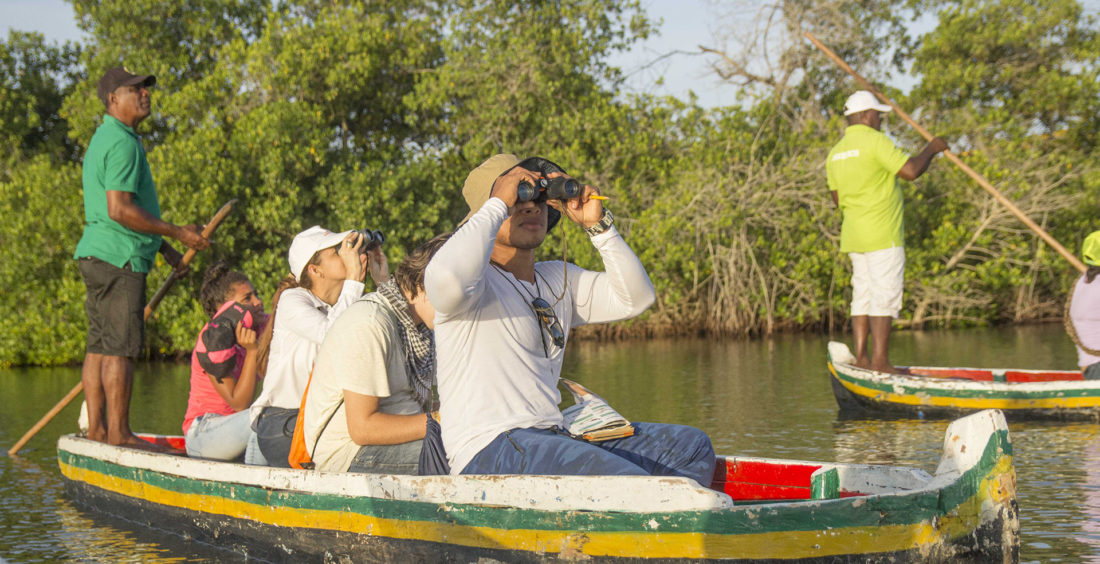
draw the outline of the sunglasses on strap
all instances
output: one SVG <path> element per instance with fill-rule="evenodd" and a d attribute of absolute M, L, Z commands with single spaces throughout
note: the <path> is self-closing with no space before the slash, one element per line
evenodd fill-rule
<path fill-rule="evenodd" d="M 549 334 L 553 343 L 558 347 L 564 347 L 566 340 L 565 334 L 557 316 L 550 304 L 540 297 L 536 297 L 531 303 L 531 305 L 542 325 Z"/>

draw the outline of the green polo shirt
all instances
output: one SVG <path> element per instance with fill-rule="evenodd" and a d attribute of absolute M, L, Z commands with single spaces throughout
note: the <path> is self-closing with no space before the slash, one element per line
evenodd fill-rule
<path fill-rule="evenodd" d="M 102 124 L 98 127 L 89 144 L 83 163 L 83 192 L 85 212 L 85 227 L 73 258 L 95 257 L 121 268 L 129 264 L 133 272 L 149 272 L 162 241 L 162 236 L 138 232 L 123 226 L 109 217 L 106 191 L 111 190 L 133 193 L 132 201 L 157 219 L 161 218 L 157 193 L 143 146 L 135 131 L 110 115 L 105 115 Z"/>
<path fill-rule="evenodd" d="M 883 133 L 865 125 L 848 126 L 843 137 L 830 151 L 826 164 L 827 178 L 829 189 L 837 192 L 839 205 L 843 214 L 840 251 L 864 253 L 904 245 L 902 194 L 895 181 L 896 174 L 909 159 L 909 155 L 895 147 L 892 141 Z"/>

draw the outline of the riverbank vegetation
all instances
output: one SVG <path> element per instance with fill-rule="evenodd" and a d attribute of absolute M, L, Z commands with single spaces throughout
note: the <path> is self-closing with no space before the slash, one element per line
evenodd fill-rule
<path fill-rule="evenodd" d="M 0 47 L 0 240 L 5 258 L 0 264 L 0 365 L 73 363 L 83 357 L 84 289 L 71 254 L 83 228 L 80 158 L 103 113 L 94 86 L 104 69 L 118 64 L 157 75 L 153 117 L 140 125 L 166 219 L 178 223 L 203 222 L 228 199 L 240 201 L 191 270 L 199 272 L 218 257 L 234 261 L 268 296 L 287 269 L 284 258 L 292 235 L 310 225 L 385 230 L 391 264 L 413 245 L 453 226 L 466 212 L 459 190 L 467 172 L 489 155 L 502 151 L 547 157 L 613 198 L 608 203 L 658 289 L 658 303 L 641 319 L 601 329 L 607 335 L 683 334 L 750 335 L 843 327 L 847 319 L 849 261 L 838 252 L 840 218 L 825 187 L 824 157 L 843 132 L 842 101 L 857 86 L 800 36 L 808 29 L 878 85 L 908 75 L 912 87 L 885 91 L 1073 252 L 1097 224 L 1100 178 L 1095 152 L 1100 128 L 1100 25 L 1078 2 L 1010 0 L 784 0 L 746 5 L 757 17 L 730 19 L 725 36 L 699 38 L 718 76 L 740 86 L 740 97 L 723 108 L 703 108 L 690 101 L 619 93 L 625 78 L 608 60 L 655 29 L 635 0 L 565 0 L 517 3 L 503 0 L 411 0 L 344 2 L 240 0 L 72 0 L 87 43 L 57 46 L 36 35 L 11 31 Z M 908 265 L 902 324 L 914 327 L 1025 321 L 1057 317 L 1075 271 L 950 163 L 938 158 L 918 183 L 903 183 Z M 145 338 L 151 357 L 189 351 L 204 319 L 196 297 L 200 276 L 191 273 L 160 306 Z M 552 231 L 542 258 L 569 257 L 583 266 L 599 266 L 580 229 Z M 884 128 L 905 149 L 916 153 L 924 141 L 892 116 Z M 168 274 L 161 263 L 149 277 L 153 288 Z"/>

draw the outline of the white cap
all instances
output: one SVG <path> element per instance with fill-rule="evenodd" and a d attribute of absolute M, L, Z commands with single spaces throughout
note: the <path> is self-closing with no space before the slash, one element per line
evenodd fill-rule
<path fill-rule="evenodd" d="M 871 92 L 864 90 L 860 90 L 849 96 L 845 102 L 844 111 L 845 116 L 869 110 L 876 110 L 880 112 L 890 112 L 892 108 L 888 105 L 879 103 L 875 96 Z"/>
<path fill-rule="evenodd" d="M 324 249 L 338 245 L 351 231 L 336 233 L 330 231 L 319 226 L 313 226 L 295 236 L 291 244 L 288 255 L 288 260 L 292 274 L 300 282 L 302 274 L 314 254 Z"/>

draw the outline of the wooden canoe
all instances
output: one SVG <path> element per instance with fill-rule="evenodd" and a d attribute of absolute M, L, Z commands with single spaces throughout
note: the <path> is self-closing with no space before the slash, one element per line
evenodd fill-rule
<path fill-rule="evenodd" d="M 833 391 L 841 410 L 864 411 L 912 416 L 957 416 L 985 409 L 999 409 L 1010 419 L 1100 420 L 1100 380 L 1084 380 L 1081 371 L 925 367 L 917 366 L 909 367 L 910 375 L 890 374 L 854 367 L 855 358 L 845 344 L 831 341 L 828 346 L 828 366 Z"/>
<path fill-rule="evenodd" d="M 333 473 L 248 466 L 111 446 L 68 434 L 58 440 L 58 462 L 70 497 L 80 506 L 170 533 L 201 540 L 255 557 L 278 561 L 465 562 L 489 559 L 506 562 L 595 561 L 759 561 L 832 562 L 852 557 L 901 562 L 1015 561 L 1019 543 L 1012 447 L 1003 415 L 993 409 L 951 423 L 935 475 L 913 468 L 722 456 L 711 490 L 685 478 L 560 476 L 404 476 Z M 159 441 L 182 445 L 181 437 L 159 437 Z"/>

